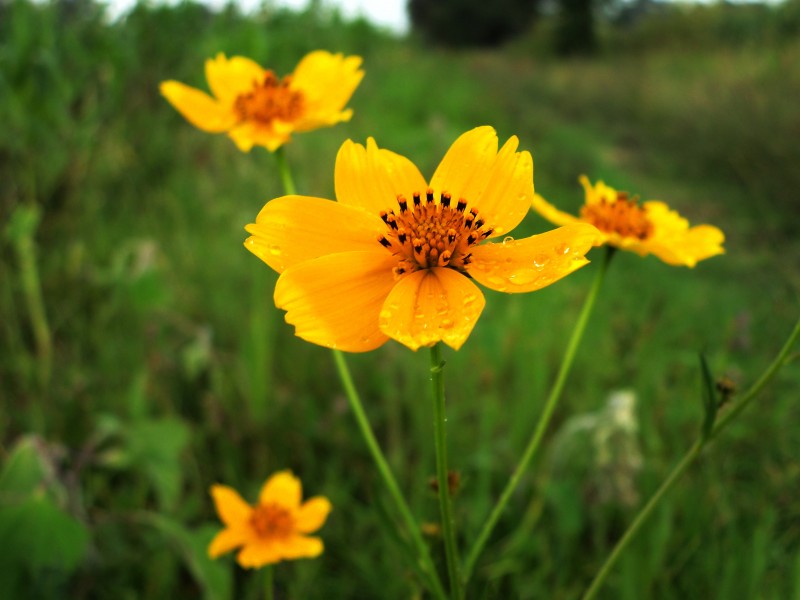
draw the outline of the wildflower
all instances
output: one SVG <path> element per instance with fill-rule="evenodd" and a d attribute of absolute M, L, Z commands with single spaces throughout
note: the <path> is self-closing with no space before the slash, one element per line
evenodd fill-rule
<path fill-rule="evenodd" d="M 304 196 L 285 196 L 268 202 L 247 230 L 251 234 L 244 246 L 281 274 L 273 296 L 278 307 L 287 311 L 286 321 L 295 326 L 296 335 L 315 344 L 355 352 L 372 350 L 392 338 L 414 350 L 443 341 L 456 350 L 466 341 L 486 302 L 474 280 L 494 290 L 512 293 L 539 290 L 588 263 L 584 256 L 598 236 L 595 227 L 580 223 L 521 240 L 506 237 L 502 243 L 481 243 L 506 234 L 524 219 L 533 196 L 533 164 L 529 152 L 516 152 L 518 139 L 512 136 L 498 152 L 498 138 L 492 127 L 479 127 L 460 136 L 448 151 L 428 184 L 410 160 L 377 146 L 371 137 L 365 147 L 348 140 L 340 147 L 335 166 L 336 202 Z"/>
<path fill-rule="evenodd" d="M 302 494 L 301 482 L 289 471 L 281 471 L 271 476 L 261 488 L 258 502 L 254 507 L 247 504 L 236 491 L 227 486 L 215 485 L 210 488 L 217 512 L 226 527 L 212 540 L 208 550 L 210 558 L 214 558 L 241 547 L 236 559 L 242 568 L 257 568 L 284 560 L 316 557 L 324 551 L 322 539 L 303 535 L 315 531 L 323 525 L 331 509 L 330 501 L 321 496 L 312 498 L 301 504 Z"/>
<path fill-rule="evenodd" d="M 216 58 L 207 60 L 205 66 L 206 78 L 214 98 L 202 91 L 176 81 L 165 81 L 159 86 L 162 94 L 191 123 L 202 130 L 213 133 L 226 132 L 241 150 L 247 152 L 255 145 L 265 146 L 271 152 L 289 141 L 293 132 L 304 132 L 349 120 L 352 115 L 352 109 L 343 110 L 363 76 L 360 57 L 335 54 L 320 50 L 312 52 L 304 57 L 291 75 L 280 79 L 271 71 L 263 68 L 249 58 L 237 56 L 228 59 L 221 52 Z"/>
<path fill-rule="evenodd" d="M 580 176 L 580 182 L 584 187 L 586 199 L 578 217 L 560 211 L 536 194 L 531 206 L 552 224 L 563 225 L 582 221 L 593 224 L 601 231 L 602 241 L 618 248 L 631 251 L 643 256 L 652 253 L 669 265 L 694 267 L 698 261 L 723 253 L 724 234 L 716 227 L 709 225 L 701 225 L 690 228 L 687 220 L 661 201 L 647 201 L 640 205 L 636 198 L 630 198 L 626 192 L 620 192 L 598 181 L 593 187 L 586 176 Z"/>

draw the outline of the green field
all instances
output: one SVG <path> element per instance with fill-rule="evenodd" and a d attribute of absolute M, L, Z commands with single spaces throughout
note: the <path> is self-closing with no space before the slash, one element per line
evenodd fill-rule
<path fill-rule="evenodd" d="M 462 52 L 439 50 L 325 13 L 268 10 L 251 17 L 184 4 L 171 8 L 140 6 L 127 19 L 110 24 L 91 3 L 36 4 L 15 0 L 0 4 L 0 459 L 0 586 L 10 598 L 256 598 L 259 583 L 227 557 L 211 563 L 204 550 L 219 525 L 208 490 L 215 481 L 231 485 L 252 501 L 269 473 L 290 467 L 301 478 L 307 495 L 327 495 L 335 507 L 321 534 L 327 547 L 321 558 L 277 565 L 276 599 L 426 598 L 397 538 L 392 507 L 346 403 L 329 351 L 299 340 L 271 301 L 276 274 L 243 248 L 245 229 L 266 201 L 283 194 L 274 158 L 262 148 L 243 155 L 226 136 L 210 136 L 190 126 L 158 93 L 158 83 L 171 78 L 205 89 L 202 62 L 218 52 L 247 56 L 287 74 L 305 53 L 318 48 L 363 55 L 366 75 L 351 102 L 353 121 L 297 137 L 285 148 L 300 193 L 333 199 L 333 165 L 341 142 L 375 137 L 379 145 L 409 157 L 429 177 L 456 136 L 478 125 L 493 125 L 502 140 L 514 134 L 534 158 L 536 191 L 566 210 L 577 210 L 583 199 L 579 174 L 673 205 L 693 223 L 713 223 L 726 233 L 726 253 L 686 270 L 618 251 L 541 452 L 504 514 L 476 570 L 467 598 L 578 599 L 631 519 L 696 438 L 703 418 L 698 352 L 704 352 L 715 376 L 727 376 L 745 390 L 770 363 L 797 321 L 800 305 L 800 43 L 789 34 L 710 40 L 663 29 L 625 36 L 605 32 L 603 51 L 597 58 L 559 60 L 545 53 L 536 30 L 502 49 Z M 709 446 L 628 549 L 599 596 L 608 599 L 800 599 L 800 369 L 789 363 L 735 424 Z M 486 310 L 460 352 L 445 349 L 450 463 L 462 478 L 454 503 L 460 542 L 468 548 L 507 480 L 536 422 L 603 250 L 588 255 L 595 263 L 557 284 L 532 294 L 506 295 L 486 290 Z M 349 361 L 371 422 L 419 522 L 437 523 L 439 503 L 428 481 L 436 473 L 427 356 L 392 342 Z M 635 393 L 634 427 L 614 426 L 606 402 L 619 389 Z M 514 237 L 552 228 L 531 213 Z M 445 573 L 441 540 L 435 533 L 426 538 Z M 600 447 L 595 434 L 600 426 L 612 427 Z"/>

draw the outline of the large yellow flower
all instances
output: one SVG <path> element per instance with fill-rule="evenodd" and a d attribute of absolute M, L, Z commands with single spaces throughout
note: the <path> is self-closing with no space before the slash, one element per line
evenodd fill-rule
<path fill-rule="evenodd" d="M 532 203 L 533 208 L 549 221 L 560 226 L 578 222 L 592 223 L 602 232 L 603 242 L 622 249 L 632 251 L 642 256 L 652 253 L 666 263 L 672 265 L 694 267 L 698 261 L 723 253 L 724 234 L 716 227 L 709 225 L 689 226 L 688 221 L 661 201 L 647 201 L 640 206 L 636 198 L 630 198 L 626 192 L 620 192 L 598 181 L 593 187 L 586 176 L 581 176 L 580 181 L 585 191 L 585 204 L 581 209 L 579 217 L 560 211 L 537 194 Z"/>
<path fill-rule="evenodd" d="M 302 496 L 301 482 L 289 471 L 281 471 L 271 476 L 262 487 L 257 505 L 249 506 L 237 492 L 228 486 L 213 485 L 211 491 L 218 515 L 226 527 L 214 537 L 208 549 L 210 558 L 214 558 L 241 547 L 236 560 L 243 568 L 255 568 L 285 560 L 316 557 L 324 551 L 322 539 L 303 535 L 315 531 L 323 525 L 331 509 L 331 503 L 324 497 L 314 497 L 301 504 Z"/>
<path fill-rule="evenodd" d="M 512 136 L 498 152 L 498 138 L 492 127 L 480 127 L 464 134 L 451 146 L 428 184 L 410 160 L 377 146 L 371 137 L 365 147 L 348 140 L 340 147 L 335 166 L 336 202 L 313 197 L 285 196 L 268 202 L 247 230 L 251 234 L 244 246 L 281 274 L 274 293 L 276 305 L 287 311 L 286 321 L 294 325 L 298 336 L 312 343 L 353 352 L 369 351 L 392 338 L 415 350 L 442 341 L 457 350 L 468 337 L 486 302 L 473 280 L 500 292 L 527 292 L 547 286 L 589 262 L 583 257 L 599 234 L 594 227 L 580 223 L 521 240 L 506 237 L 502 243 L 481 243 L 488 239 L 505 236 L 527 215 L 533 196 L 533 164 L 529 152 L 516 152 L 518 139 Z"/>
<path fill-rule="evenodd" d="M 345 56 L 324 51 L 314 51 L 304 57 L 296 68 L 293 74 L 280 79 L 271 71 L 263 68 L 249 58 L 237 56 L 228 59 L 221 53 L 214 59 L 207 59 L 205 66 L 206 78 L 214 98 L 204 92 L 176 81 L 164 81 L 160 87 L 162 95 L 191 123 L 202 130 L 214 133 L 227 132 L 241 150 L 247 152 L 255 145 L 264 146 L 272 152 L 288 141 L 293 132 L 303 132 L 349 120 L 353 109 L 342 110 L 365 74 L 359 68 L 362 59 L 357 56 Z"/>

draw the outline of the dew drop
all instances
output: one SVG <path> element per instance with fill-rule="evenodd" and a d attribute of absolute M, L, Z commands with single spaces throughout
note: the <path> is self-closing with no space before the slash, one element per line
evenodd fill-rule
<path fill-rule="evenodd" d="M 277 256 L 281 255 L 281 250 L 279 246 L 270 246 L 269 249 L 270 254 L 274 255 L 272 256 Z"/>
<path fill-rule="evenodd" d="M 503 244 L 506 245 L 504 244 L 510 243 L 514 241 L 514 238 L 511 236 L 506 236 L 503 240 Z"/>
<path fill-rule="evenodd" d="M 387 321 L 391 320 L 393 314 L 390 310 L 384 309 L 379 313 L 379 319 L 383 321 Z"/>
<path fill-rule="evenodd" d="M 540 254 L 534 257 L 534 266 L 539 270 L 543 269 L 545 265 L 549 262 L 549 257 L 545 254 Z"/>
<path fill-rule="evenodd" d="M 463 300 L 463 302 L 464 306 L 468 306 L 473 303 L 474 303 L 477 298 L 478 297 L 474 294 L 470 294 L 466 296 L 465 296 Z"/>
<path fill-rule="evenodd" d="M 554 248 L 555 252 L 560 254 L 565 255 L 570 252 L 570 247 L 569 245 L 565 243 L 561 243 Z"/>
<path fill-rule="evenodd" d="M 440 328 L 445 329 L 451 329 L 454 325 L 454 321 L 450 319 L 443 319 L 440 324 Z"/>

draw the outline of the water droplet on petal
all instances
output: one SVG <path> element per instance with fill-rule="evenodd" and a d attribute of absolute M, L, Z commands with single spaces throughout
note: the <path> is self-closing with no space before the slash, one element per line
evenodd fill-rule
<path fill-rule="evenodd" d="M 270 254 L 274 255 L 272 256 L 277 256 L 281 255 L 281 250 L 279 246 L 270 246 L 269 249 Z"/>
<path fill-rule="evenodd" d="M 538 254 L 534 259 L 534 265 L 537 269 L 541 270 L 549 261 L 549 257 L 545 254 Z"/>
<path fill-rule="evenodd" d="M 454 325 L 454 321 L 451 319 L 443 319 L 440 324 L 440 328 L 445 329 L 451 329 Z"/>
<path fill-rule="evenodd" d="M 561 243 L 554 248 L 555 252 L 559 254 L 565 255 L 570 252 L 570 247 L 569 245 L 565 243 Z"/>
<path fill-rule="evenodd" d="M 514 241 L 514 238 L 511 236 L 506 236 L 503 240 L 503 244 L 506 245 L 504 244 L 510 243 Z"/>
<path fill-rule="evenodd" d="M 463 302 L 464 306 L 467 306 L 473 303 L 477 298 L 478 297 L 474 294 L 469 294 L 464 297 Z"/>

